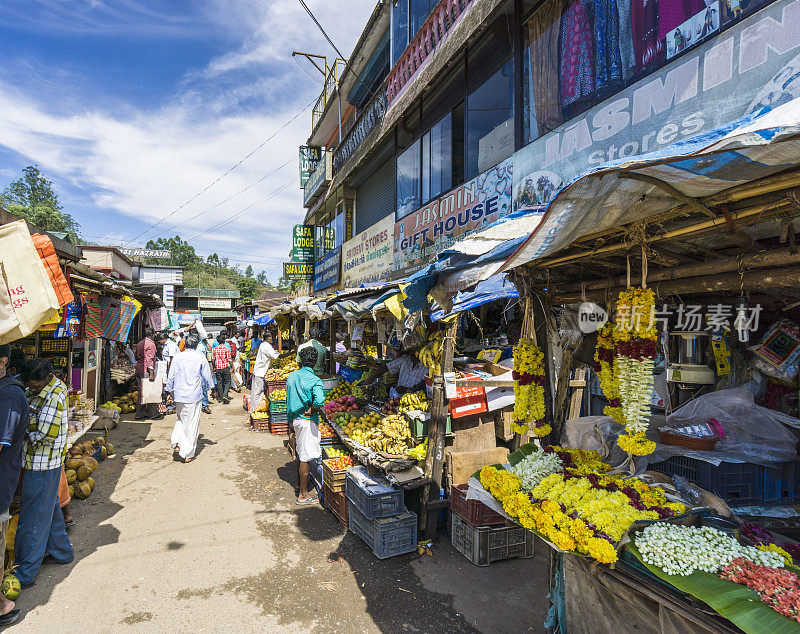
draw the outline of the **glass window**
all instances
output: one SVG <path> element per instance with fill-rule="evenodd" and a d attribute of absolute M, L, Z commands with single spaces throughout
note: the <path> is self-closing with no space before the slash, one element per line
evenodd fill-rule
<path fill-rule="evenodd" d="M 392 3 L 391 14 L 391 67 L 395 65 L 406 48 L 409 41 L 408 22 L 409 18 L 408 9 L 408 4 L 409 0 L 397 0 Z"/>
<path fill-rule="evenodd" d="M 452 162 L 452 167 L 453 181 L 451 185 L 457 185 L 463 183 L 465 179 L 465 105 L 463 101 L 455 107 L 452 112 L 452 141 L 453 145 Z"/>
<path fill-rule="evenodd" d="M 466 178 L 469 179 L 507 159 L 514 151 L 513 93 L 513 63 L 509 60 L 467 98 L 467 123 L 466 130 L 467 152 Z"/>
<path fill-rule="evenodd" d="M 345 240 L 345 212 L 340 212 L 336 217 L 334 223 L 334 248 L 341 246 Z"/>
<path fill-rule="evenodd" d="M 417 209 L 420 205 L 420 140 L 418 139 L 397 158 L 397 219 L 402 218 Z"/>
<path fill-rule="evenodd" d="M 443 118 L 428 132 L 422 138 L 422 204 L 427 202 L 452 186 L 452 122 L 451 115 L 449 114 Z"/>
<path fill-rule="evenodd" d="M 414 37 L 424 23 L 428 16 L 433 5 L 435 4 L 436 0 L 409 0 L 409 42 Z"/>
<path fill-rule="evenodd" d="M 547 133 L 716 35 L 729 26 L 768 4 L 772 0 L 691 0 L 651 2 L 636 0 L 627 3 L 610 0 L 547 0 L 528 20 L 524 29 L 526 42 L 524 67 L 523 118 L 524 141 L 529 142 Z"/>

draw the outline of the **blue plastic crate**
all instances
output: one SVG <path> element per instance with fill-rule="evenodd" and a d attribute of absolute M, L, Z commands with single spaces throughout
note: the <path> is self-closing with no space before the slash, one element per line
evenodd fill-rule
<path fill-rule="evenodd" d="M 392 516 L 402 512 L 404 508 L 404 490 L 393 487 L 383 478 L 375 476 L 369 476 L 375 481 L 393 489 L 391 491 L 376 493 L 369 493 L 361 487 L 355 475 L 365 473 L 363 467 L 358 467 L 348 472 L 345 481 L 345 495 L 361 513 L 368 519 Z"/>
<path fill-rule="evenodd" d="M 791 505 L 800 501 L 800 484 L 798 480 L 800 473 L 795 461 L 786 462 L 773 467 L 767 467 L 750 463 L 736 463 L 724 462 L 716 467 L 705 461 L 684 456 L 674 456 L 664 461 L 651 464 L 648 468 L 670 475 L 681 475 L 691 482 L 721 497 L 730 505 L 736 506 L 749 505 Z"/>
<path fill-rule="evenodd" d="M 403 508 L 403 512 L 391 517 L 384 517 L 368 520 L 348 498 L 348 528 L 367 544 L 379 560 L 415 551 L 417 544 L 417 515 Z"/>

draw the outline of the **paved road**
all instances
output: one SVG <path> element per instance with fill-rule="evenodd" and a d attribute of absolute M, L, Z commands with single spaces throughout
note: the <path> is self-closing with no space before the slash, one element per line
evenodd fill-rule
<path fill-rule="evenodd" d="M 150 423 L 124 422 L 110 434 L 118 453 L 95 471 L 96 489 L 88 499 L 72 503 L 77 524 L 71 534 L 77 560 L 68 566 L 45 565 L 35 584 L 17 600 L 24 616 L 10 629 L 21 632 L 84 631 L 199 632 L 258 632 L 271 631 L 316 632 L 503 632 L 540 631 L 546 609 L 546 548 L 539 547 L 535 559 L 500 561 L 488 567 L 477 568 L 451 547 L 443 532 L 432 557 L 414 554 L 381 561 L 321 507 L 297 507 L 294 503 L 296 478 L 280 438 L 249 431 L 243 411 L 236 401 L 228 406 L 217 405 L 201 422 L 200 454 L 188 465 L 172 460 L 168 439 L 175 416 Z"/>

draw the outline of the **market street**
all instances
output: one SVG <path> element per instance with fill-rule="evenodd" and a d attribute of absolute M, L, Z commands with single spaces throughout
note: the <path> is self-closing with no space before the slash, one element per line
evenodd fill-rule
<path fill-rule="evenodd" d="M 66 624 L 79 631 L 198 631 L 427 632 L 490 632 L 541 631 L 546 611 L 547 550 L 538 543 L 535 558 L 504 561 L 477 568 L 452 548 L 442 532 L 433 557 L 410 555 L 379 561 L 355 535 L 345 532 L 330 512 L 320 507 L 296 507 L 294 488 L 295 477 L 281 437 L 250 431 L 238 397 L 229 406 L 215 405 L 212 416 L 203 415 L 197 460 L 187 465 L 172 460 L 168 440 L 175 416 L 152 422 L 124 422 L 109 434 L 117 455 L 103 462 L 95 473 L 96 490 L 88 500 L 74 500 L 72 508 L 76 523 L 70 534 L 77 555 L 73 565 L 44 565 L 34 587 L 24 591 L 17 603 L 23 612 L 13 631 L 49 632 Z"/>

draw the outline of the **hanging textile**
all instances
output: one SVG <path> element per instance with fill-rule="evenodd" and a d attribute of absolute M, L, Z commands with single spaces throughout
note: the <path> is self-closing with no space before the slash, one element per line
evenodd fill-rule
<path fill-rule="evenodd" d="M 84 339 L 88 340 L 94 338 L 103 336 L 101 324 L 101 310 L 99 300 L 99 295 L 96 293 L 87 293 L 82 294 L 82 302 L 85 309 L 84 328 Z"/>
<path fill-rule="evenodd" d="M 32 239 L 35 247 L 41 259 L 52 285 L 60 306 L 63 307 L 73 301 L 74 297 L 69 285 L 68 281 L 63 272 L 60 265 L 51 239 L 47 236 L 39 234 L 33 234 Z"/>
<path fill-rule="evenodd" d="M 527 24 L 530 45 L 529 50 L 530 58 L 531 88 L 534 104 L 534 117 L 538 131 L 537 137 L 543 135 L 555 129 L 564 122 L 559 95 L 559 50 L 561 17 L 567 5 L 565 0 L 551 0 L 535 12 Z"/>
<path fill-rule="evenodd" d="M 136 308 L 135 304 L 121 299 L 108 296 L 101 296 L 99 302 L 101 310 L 101 324 L 102 336 L 110 340 L 121 342 L 126 342 L 128 333 L 134 314 Z"/>
<path fill-rule="evenodd" d="M 594 62 L 591 15 L 583 0 L 572 0 L 561 19 L 560 60 L 560 90 L 561 106 L 567 106 L 595 93 Z"/>
<path fill-rule="evenodd" d="M 156 331 L 160 331 L 166 329 L 171 325 L 168 317 L 166 308 L 163 307 L 155 310 L 148 311 L 147 316 L 147 324 Z"/>
<path fill-rule="evenodd" d="M 595 67 L 595 84 L 597 90 L 618 88 L 622 80 L 622 63 L 620 58 L 619 45 L 620 32 L 619 27 L 619 17 L 616 0 L 594 0 L 594 23 Z"/>
<path fill-rule="evenodd" d="M 664 50 L 664 42 L 658 38 L 658 28 L 659 20 L 658 16 L 659 6 L 659 0 L 631 0 L 631 10 L 633 34 L 633 44 L 635 56 L 636 70 L 642 70 L 655 62 Z"/>
<path fill-rule="evenodd" d="M 627 83 L 632 78 L 636 64 L 633 39 L 633 30 L 631 10 L 631 0 L 617 0 L 618 24 L 619 33 L 618 44 L 623 80 Z"/>

